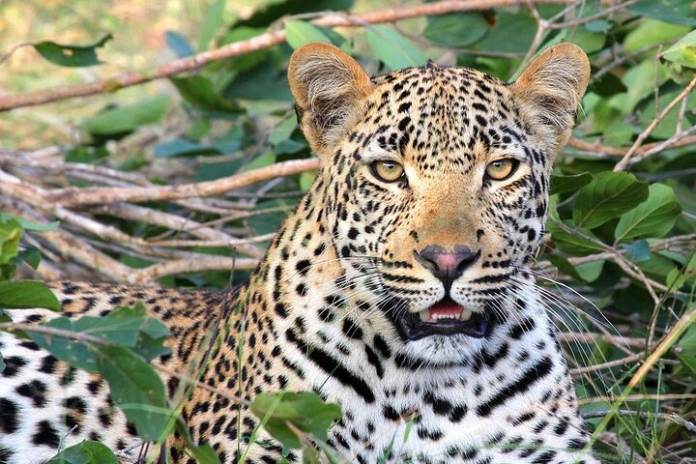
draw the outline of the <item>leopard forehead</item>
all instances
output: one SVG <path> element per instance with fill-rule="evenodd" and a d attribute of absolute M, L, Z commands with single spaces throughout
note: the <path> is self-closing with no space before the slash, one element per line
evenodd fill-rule
<path fill-rule="evenodd" d="M 421 175 L 440 175 L 435 171 L 455 171 L 468 173 L 473 162 L 497 153 L 522 157 L 536 148 L 527 125 L 523 124 L 517 105 L 507 85 L 492 76 L 471 69 L 441 66 L 430 63 L 426 66 L 397 71 L 372 79 L 374 88 L 365 105 L 363 118 L 350 131 L 341 148 L 352 150 L 353 158 L 368 162 L 390 154 L 418 169 Z"/>

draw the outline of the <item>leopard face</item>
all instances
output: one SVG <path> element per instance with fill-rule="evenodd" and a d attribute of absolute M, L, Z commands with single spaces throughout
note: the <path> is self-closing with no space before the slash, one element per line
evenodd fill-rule
<path fill-rule="evenodd" d="M 322 161 L 322 178 L 325 220 L 336 253 L 346 271 L 346 278 L 371 295 L 371 302 L 396 329 L 399 339 L 392 341 L 408 352 L 428 355 L 432 362 L 460 357 L 486 342 L 487 335 L 499 321 L 515 317 L 512 295 L 527 277 L 525 269 L 542 237 L 547 211 L 549 179 L 554 156 L 569 137 L 577 106 L 587 84 L 588 70 L 585 54 L 571 44 L 555 47 L 538 58 L 512 86 L 473 70 L 433 65 L 403 70 L 370 80 L 351 58 L 329 45 L 312 44 L 295 53 L 288 72 L 303 130 Z"/>

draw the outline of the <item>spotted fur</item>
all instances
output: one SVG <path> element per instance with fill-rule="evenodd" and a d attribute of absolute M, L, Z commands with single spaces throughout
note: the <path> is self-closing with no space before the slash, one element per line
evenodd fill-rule
<path fill-rule="evenodd" d="M 284 451 L 263 430 L 249 443 L 260 422 L 229 395 L 251 399 L 262 391 L 313 391 L 342 406 L 344 417 L 332 428 L 329 443 L 351 462 L 448 463 L 593 463 L 567 366 L 527 266 L 544 233 L 552 161 L 570 135 L 577 107 L 587 84 L 589 67 L 585 55 L 577 47 L 563 43 L 542 53 L 514 84 L 508 85 L 475 70 L 433 65 L 396 71 L 371 80 L 348 55 L 327 44 L 310 44 L 298 50 L 289 64 L 289 76 L 302 129 L 323 163 L 314 185 L 279 231 L 248 286 L 231 295 L 215 292 L 65 283 L 54 286 L 68 316 L 107 314 L 112 308 L 144 300 L 151 314 L 171 327 L 170 354 L 157 359 L 171 397 L 180 399 L 182 382 L 167 373 L 196 373 L 207 388 L 196 387 L 181 412 L 195 441 L 211 443 L 223 463 L 236 463 L 244 456 L 251 463 L 299 462 L 298 454 Z M 0 463 L 42 462 L 59 448 L 87 439 L 101 440 L 122 453 L 124 461 L 137 458 L 139 441 L 121 412 L 114 409 L 103 379 L 71 368 L 29 342 L 2 333 L 0 347 L 8 366 L 0 376 Z M 487 336 L 434 335 L 410 341 L 398 329 L 399 318 L 431 307 L 446 296 L 495 322 Z M 427 246 L 474 250 L 476 258 L 450 283 L 440 279 L 417 257 Z M 497 182 L 486 176 L 486 165 L 498 159 L 513 159 L 518 169 L 507 179 Z M 404 176 L 395 182 L 380 181 L 371 166 L 385 160 L 404 166 Z M 40 322 L 52 316 L 44 310 L 12 312 L 18 322 Z M 177 438 L 169 446 L 171 462 L 194 462 L 176 447 Z M 210 350 L 210 334 L 216 334 L 218 343 Z"/>

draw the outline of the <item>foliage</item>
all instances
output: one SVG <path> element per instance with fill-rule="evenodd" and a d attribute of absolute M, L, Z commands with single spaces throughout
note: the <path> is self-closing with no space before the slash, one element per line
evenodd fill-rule
<path fill-rule="evenodd" d="M 696 96 L 692 93 L 696 63 L 696 18 L 689 2 L 640 0 L 610 10 L 598 2 L 580 2 L 572 7 L 553 5 L 452 13 L 392 24 L 364 24 L 361 28 L 336 30 L 313 24 L 307 13 L 351 9 L 349 0 L 265 1 L 248 18 L 228 21 L 223 14 L 226 2 L 218 0 L 203 14 L 201 35 L 188 38 L 178 31 L 167 31 L 166 44 L 181 58 L 218 46 L 241 44 L 272 26 L 283 26 L 288 42 L 208 64 L 196 72 L 170 78 L 170 93 L 126 103 L 113 95 L 113 105 L 80 121 L 81 139 L 63 152 L 64 160 L 141 174 L 133 184 L 149 185 L 212 181 L 284 162 L 313 156 L 295 121 L 284 70 L 292 50 L 312 40 L 331 42 L 355 56 L 373 74 L 434 61 L 478 68 L 508 82 L 514 79 L 531 56 L 550 45 L 564 40 L 580 45 L 591 58 L 593 74 L 573 138 L 558 160 L 552 181 L 548 244 L 539 254 L 535 268 L 568 352 L 588 427 L 595 432 L 595 444 L 606 462 L 632 463 L 635 456 L 665 463 L 696 455 L 692 430 L 663 414 L 667 411 L 692 424 L 696 415 L 696 325 L 689 326 L 643 377 L 635 378 L 637 368 L 670 334 L 677 321 L 695 308 L 696 264 L 696 182 Z M 124 410 L 144 438 L 159 441 L 176 426 L 174 407 L 165 398 L 163 385 L 147 361 L 162 353 L 165 329 L 138 309 L 119 308 L 106 318 L 56 319 L 25 334 L 66 362 L 106 377 L 117 404 L 136 404 Z M 184 214 L 184 202 L 153 202 L 146 206 L 157 213 L 180 215 L 201 224 L 225 222 L 223 231 L 241 231 L 234 237 L 251 238 L 274 231 L 312 181 L 312 171 L 299 176 L 271 179 L 262 187 L 229 194 L 224 201 Z M 288 448 L 303 448 L 305 463 L 338 456 L 324 444 L 328 427 L 341 416 L 336 406 L 323 404 L 313 393 L 260 394 L 250 406 L 269 432 Z M 38 282 L 8 282 L 19 266 L 38 268 L 38 250 L 22 234 L 52 243 L 41 234 L 57 226 L 40 226 L 6 213 L 0 216 L 0 308 L 43 307 L 55 309 L 57 303 Z M 191 260 L 231 253 L 238 259 L 251 256 L 221 247 L 219 243 L 175 252 L 132 247 L 111 248 L 109 258 L 133 268 L 148 267 L 165 256 L 172 260 L 191 255 Z M 66 46 L 47 41 L 34 46 L 54 66 L 85 66 L 99 64 L 94 51 L 111 37 L 107 36 L 90 46 Z M 94 210 L 92 217 L 123 233 L 147 239 L 168 235 L 166 226 Z M 160 282 L 170 285 L 225 286 L 228 273 L 219 270 L 164 277 Z M 110 462 L 99 443 L 86 442 L 61 452 L 54 462 Z M 124 154 L 115 152 L 154 126 L 159 130 L 142 154 L 139 147 Z M 197 448 L 189 441 L 191 452 L 201 462 L 217 461 L 210 447 Z M 72 175 L 71 186 L 96 185 L 97 177 Z M 234 281 L 246 278 L 246 269 L 235 269 Z M 234 200 L 233 214 L 216 214 Z M 62 336 L 49 335 L 44 329 L 62 331 Z"/>

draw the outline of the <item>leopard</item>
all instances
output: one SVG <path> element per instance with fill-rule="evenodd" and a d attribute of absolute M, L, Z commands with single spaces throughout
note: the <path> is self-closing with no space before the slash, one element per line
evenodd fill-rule
<path fill-rule="evenodd" d="M 353 57 L 332 44 L 313 42 L 297 48 L 288 62 L 288 76 L 300 129 L 321 163 L 314 183 L 280 227 L 247 283 L 225 291 L 67 282 L 51 284 L 66 317 L 106 316 L 117 307 L 144 302 L 149 315 L 165 324 L 172 333 L 165 344 L 171 351 L 153 360 L 171 398 L 180 390 L 192 366 L 198 373 L 179 414 L 194 443 L 209 444 L 222 464 L 300 462 L 301 454 L 274 439 L 250 410 L 249 401 L 267 392 L 314 392 L 324 401 L 340 405 L 342 416 L 329 430 L 326 442 L 346 463 L 597 463 L 590 433 L 584 426 L 569 369 L 531 266 L 544 239 L 553 163 L 570 138 L 591 71 L 587 56 L 579 46 L 564 42 L 544 49 L 510 84 L 471 68 L 428 63 L 371 77 Z M 135 428 L 115 405 L 104 378 L 72 367 L 27 340 L 3 332 L 0 347 L 7 366 L 0 376 L 0 462 L 10 464 L 42 463 L 61 449 L 84 440 L 99 440 L 117 452 L 122 462 L 139 462 L 142 443 Z M 149 459 L 189 464 L 196 460 L 184 451 L 182 434 L 173 434 L 163 446 L 149 448 Z M 48 310 L 6 310 L 16 323 L 39 324 L 56 316 Z"/>

